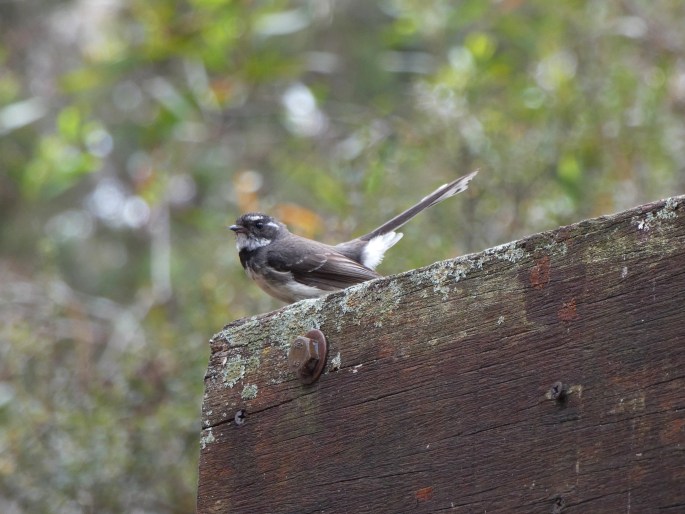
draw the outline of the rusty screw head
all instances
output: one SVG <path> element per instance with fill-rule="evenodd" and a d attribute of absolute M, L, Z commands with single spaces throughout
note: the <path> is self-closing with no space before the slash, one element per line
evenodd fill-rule
<path fill-rule="evenodd" d="M 325 337 L 321 331 L 314 329 L 308 332 L 305 336 L 298 336 L 291 345 L 288 355 L 288 361 L 290 369 L 295 372 L 304 384 L 310 384 L 317 380 L 321 374 L 325 365 L 327 354 L 327 345 Z"/>

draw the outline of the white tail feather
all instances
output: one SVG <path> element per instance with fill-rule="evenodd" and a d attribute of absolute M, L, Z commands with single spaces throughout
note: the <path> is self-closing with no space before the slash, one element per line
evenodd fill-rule
<path fill-rule="evenodd" d="M 385 252 L 394 245 L 402 238 L 403 233 L 389 232 L 388 233 L 377 236 L 369 240 L 362 253 L 361 258 L 362 265 L 373 270 L 382 262 Z"/>

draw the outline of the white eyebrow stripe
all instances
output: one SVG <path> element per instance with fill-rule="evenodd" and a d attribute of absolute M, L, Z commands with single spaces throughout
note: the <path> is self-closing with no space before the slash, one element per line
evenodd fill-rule
<path fill-rule="evenodd" d="M 257 221 L 263 219 L 263 216 L 259 215 L 249 215 L 251 216 L 246 216 L 246 219 L 249 221 Z"/>

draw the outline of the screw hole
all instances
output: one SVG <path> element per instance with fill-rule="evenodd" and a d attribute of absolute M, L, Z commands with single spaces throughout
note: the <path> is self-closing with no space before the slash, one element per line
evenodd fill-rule
<path fill-rule="evenodd" d="M 236 412 L 236 413 L 234 417 L 234 421 L 237 426 L 240 426 L 246 423 L 246 411 L 245 409 L 241 409 Z"/>
<path fill-rule="evenodd" d="M 560 496 L 555 499 L 552 510 L 552 514 L 560 514 L 563 510 L 565 506 L 565 502 L 563 498 Z"/>
<path fill-rule="evenodd" d="M 549 397 L 554 400 L 561 403 L 565 402 L 567 399 L 567 386 L 560 381 L 554 383 L 551 387 L 549 391 Z"/>

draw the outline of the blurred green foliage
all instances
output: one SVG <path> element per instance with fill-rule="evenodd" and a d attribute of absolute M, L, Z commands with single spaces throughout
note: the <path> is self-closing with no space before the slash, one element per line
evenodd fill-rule
<path fill-rule="evenodd" d="M 227 321 L 279 307 L 245 278 L 226 226 L 244 210 L 276 212 L 297 232 L 334 243 L 367 231 L 444 182 L 479 167 L 482 171 L 467 193 L 416 218 L 379 271 L 389 274 L 504 242 L 530 233 L 683 192 L 685 185 L 685 2 L 636 0 L 548 2 L 543 0 L 379 1 L 118 0 L 87 2 L 33 0 L 0 2 L 0 319 L 0 511 L 8 513 L 65 512 L 190 512 L 194 510 L 203 374 L 208 355 L 207 339 Z"/>

